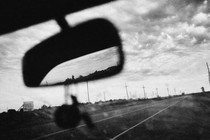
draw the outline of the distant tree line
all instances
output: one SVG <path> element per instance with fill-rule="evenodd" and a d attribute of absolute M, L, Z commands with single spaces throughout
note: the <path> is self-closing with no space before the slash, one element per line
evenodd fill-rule
<path fill-rule="evenodd" d="M 90 79 L 97 79 L 102 77 L 106 77 L 110 75 L 110 73 L 112 73 L 117 70 L 118 66 L 112 66 L 110 67 L 106 68 L 108 69 L 97 71 L 97 69 L 94 73 L 88 74 L 90 75 L 84 76 L 80 75 L 78 78 L 74 78 L 74 76 L 71 77 L 73 78 L 67 78 L 64 82 L 64 84 L 67 84 L 65 85 L 81 81 L 88 81 Z"/>

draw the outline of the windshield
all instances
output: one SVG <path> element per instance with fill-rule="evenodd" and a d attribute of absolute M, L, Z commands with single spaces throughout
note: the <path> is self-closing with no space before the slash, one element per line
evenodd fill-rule
<path fill-rule="evenodd" d="M 83 104 L 82 109 L 92 115 L 93 122 L 96 122 L 97 129 L 90 133 L 87 128 L 83 127 L 84 123 L 81 123 L 78 128 L 74 131 L 69 132 L 64 135 L 54 135 L 57 132 L 64 133 L 64 130 L 62 130 L 53 123 L 48 123 L 53 121 L 53 114 L 57 107 L 65 103 L 65 96 L 66 88 L 63 86 L 58 86 L 46 88 L 29 88 L 24 85 L 21 65 L 24 54 L 34 46 L 49 37 L 59 32 L 60 28 L 54 20 L 52 20 L 0 36 L 0 112 L 1 130 L 5 130 L 5 135 L 1 134 L 4 139 L 37 139 L 41 138 L 52 139 L 85 139 L 89 138 L 120 139 L 138 139 L 142 138 L 149 139 L 168 139 L 173 138 L 173 134 L 178 135 L 177 139 L 199 137 L 204 139 L 210 137 L 208 133 L 209 127 L 205 129 L 201 128 L 210 121 L 206 114 L 202 114 L 206 121 L 201 121 L 200 118 L 191 118 L 200 111 L 187 112 L 188 117 L 192 120 L 188 120 L 186 126 L 177 121 L 181 118 L 186 121 L 187 116 L 181 116 L 187 111 L 181 109 L 203 109 L 201 106 L 195 106 L 201 102 L 206 108 L 206 113 L 209 112 L 210 95 L 206 92 L 210 91 L 210 73 L 207 68 L 210 63 L 210 2 L 207 0 L 196 1 L 198 0 L 157 0 L 120 0 L 81 11 L 66 16 L 69 26 L 73 27 L 85 21 L 96 18 L 105 18 L 111 21 L 118 29 L 122 41 L 125 58 L 125 64 L 122 72 L 112 77 L 100 80 L 86 82 L 75 84 L 69 86 L 68 92 L 76 96 L 79 102 Z M 24 112 L 29 114 L 25 114 L 7 115 L 14 111 L 19 112 L 24 106 L 28 106 Z M 131 114 L 131 111 L 138 112 L 144 108 L 153 106 L 157 107 L 150 110 L 145 110 L 137 115 Z M 168 114 L 158 115 L 172 106 L 174 110 L 170 110 Z M 30 133 L 25 136 L 19 133 L 19 128 Z M 151 117 L 156 119 L 144 124 L 144 120 Z M 189 128 L 193 130 L 188 134 L 181 132 Z M 74 70 L 79 64 L 73 63 Z M 10 133 L 14 133 L 11 137 L 7 137 Z M 177 127 L 171 125 L 174 121 Z M 163 133 L 158 136 L 158 130 Z M 48 134 L 53 134 L 52 137 L 47 137 Z M 170 114 L 177 117 L 172 119 Z M 26 120 L 20 120 L 23 116 Z M 201 93 L 195 95 L 191 93 Z M 200 97 L 203 93 L 207 94 Z M 10 131 L 11 126 L 14 130 Z"/>

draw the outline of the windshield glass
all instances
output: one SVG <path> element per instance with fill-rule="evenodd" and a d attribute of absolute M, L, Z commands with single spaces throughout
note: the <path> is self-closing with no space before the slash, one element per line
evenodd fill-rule
<path fill-rule="evenodd" d="M 22 137 L 14 132 L 14 136 L 19 137 L 16 139 L 31 139 L 36 138 L 60 131 L 60 127 L 53 128 L 55 124 L 48 124 L 48 126 L 40 126 L 39 130 L 47 130 L 43 132 L 38 131 L 38 127 L 41 123 L 52 122 L 53 118 L 53 114 L 57 106 L 64 104 L 66 99 L 65 92 L 75 95 L 80 103 L 88 105 L 82 109 L 93 115 L 93 121 L 100 121 L 109 117 L 118 117 L 130 111 L 135 111 L 146 106 L 164 102 L 164 106 L 160 106 L 158 110 L 147 111 L 138 116 L 132 116 L 133 118 L 121 118 L 123 123 L 129 120 L 134 120 L 143 116 L 142 120 L 149 117 L 171 105 L 175 105 L 178 102 L 183 99 L 181 95 L 190 95 L 193 93 L 203 93 L 210 90 L 210 73 L 208 70 L 208 64 L 210 64 L 210 2 L 207 0 L 196 1 L 198 0 L 157 0 L 120 0 L 71 14 L 66 16 L 69 25 L 73 27 L 85 21 L 96 18 L 105 18 L 111 21 L 118 29 L 122 41 L 125 58 L 125 64 L 122 72 L 112 77 L 100 80 L 86 82 L 70 85 L 68 90 L 63 86 L 58 86 L 46 88 L 28 88 L 23 83 L 21 63 L 25 52 L 37 44 L 60 31 L 60 28 L 54 20 L 49 21 L 10 33 L 6 34 L 0 36 L 0 94 L 1 130 L 5 130 L 9 136 L 9 130 L 8 126 L 14 127 L 14 131 L 18 131 L 19 125 L 24 129 L 33 124 L 34 127 L 30 129 L 31 135 Z M 121 125 L 121 122 L 112 123 L 110 119 L 97 126 L 98 132 L 90 132 L 84 128 L 76 130 L 64 138 L 86 139 L 87 137 L 114 139 L 116 138 L 123 139 L 120 134 L 141 121 L 133 122 L 128 125 Z M 8 120 L 6 113 L 14 111 L 19 111 L 26 105 L 30 111 L 26 111 L 28 116 L 25 121 L 7 125 L 2 122 L 2 120 Z M 155 128 L 154 123 L 144 124 L 145 129 L 141 128 L 141 133 L 147 133 L 146 130 L 154 130 L 163 129 L 159 126 Z M 168 120 L 163 127 L 168 131 L 171 130 L 167 135 L 172 134 L 172 129 L 166 127 L 165 125 L 170 122 L 166 116 L 158 119 L 159 121 Z M 138 135 L 137 129 L 124 138 L 127 139 L 132 139 Z M 200 131 L 193 129 L 192 132 L 204 134 L 206 130 Z M 113 129 L 113 134 L 106 128 L 108 123 Z M 174 99 L 162 100 L 168 97 L 173 97 L 175 96 L 181 96 Z M 181 107 L 189 107 L 189 103 L 183 103 Z M 61 136 L 56 136 L 51 139 L 62 139 Z M 203 98 L 209 103 L 210 96 Z M 41 117 L 40 121 L 33 121 L 37 118 Z M 73 64 L 75 68 L 81 64 Z M 188 100 L 195 99 L 191 95 Z M 179 111 L 175 116 L 184 112 Z M 152 137 L 152 139 L 157 139 L 160 137 Z M 16 116 L 17 120 L 22 117 Z M 118 130 L 114 125 L 120 127 Z M 209 113 L 209 108 L 207 105 L 207 110 Z M 193 113 L 188 115 L 193 117 Z M 54 131 L 49 131 L 50 127 Z M 29 113 L 32 109 L 33 114 Z M 191 128 L 194 126 L 186 125 Z M 1 137 L 6 139 L 5 135 Z M 210 122 L 207 118 L 206 122 Z M 196 104 L 191 104 L 191 107 Z M 200 99 L 201 97 L 195 97 Z"/>

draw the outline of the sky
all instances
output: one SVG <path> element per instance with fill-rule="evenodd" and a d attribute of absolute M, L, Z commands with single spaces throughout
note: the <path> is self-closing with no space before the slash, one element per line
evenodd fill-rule
<path fill-rule="evenodd" d="M 43 79 L 41 83 L 41 85 L 46 85 L 47 82 L 48 86 L 50 84 L 54 84 L 59 82 L 63 82 L 68 78 L 72 79 L 72 75 L 75 79 L 81 76 L 83 76 L 84 77 L 97 71 L 101 71 L 113 66 L 117 66 L 120 60 L 119 59 L 118 48 L 112 46 L 107 49 L 92 53 L 66 62 L 60 64 L 52 69 Z"/>
<path fill-rule="evenodd" d="M 65 16 L 71 28 L 83 22 L 96 18 L 105 18 L 109 20 L 118 28 L 120 36 L 122 40 L 123 48 L 125 55 L 125 63 L 123 71 L 117 75 L 106 79 L 89 82 L 90 99 L 92 102 L 102 100 L 105 93 L 106 99 L 111 99 L 126 98 L 126 94 L 125 85 L 127 85 L 129 96 L 133 98 L 143 98 L 143 85 L 148 97 L 153 97 L 156 92 L 161 96 L 168 96 L 167 89 L 171 95 L 179 94 L 183 92 L 187 93 L 200 92 L 202 87 L 209 91 L 208 75 L 206 66 L 206 62 L 210 63 L 210 2 L 207 0 L 120 0 L 100 6 L 88 9 Z M 59 27 L 54 20 L 52 20 L 11 33 L 0 36 L 0 112 L 5 111 L 11 108 L 17 109 L 22 105 L 23 101 L 34 101 L 35 108 L 38 108 L 44 104 L 52 106 L 64 104 L 64 86 L 45 88 L 30 88 L 25 86 L 22 79 L 21 62 L 25 52 L 37 44 L 60 31 Z M 71 85 L 69 92 L 77 96 L 80 102 L 87 102 L 87 92 L 86 83 Z M 107 57 L 100 57 L 96 55 L 95 60 L 107 61 Z"/>

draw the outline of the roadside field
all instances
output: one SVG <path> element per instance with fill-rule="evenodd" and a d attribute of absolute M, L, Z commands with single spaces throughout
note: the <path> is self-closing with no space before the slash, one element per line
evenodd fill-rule
<path fill-rule="evenodd" d="M 152 118 L 143 124 L 135 128 L 123 135 L 119 137 L 118 138 L 118 139 L 123 140 L 129 140 L 127 139 L 137 140 L 141 139 L 142 140 L 154 139 L 167 140 L 183 140 L 181 139 L 188 140 L 209 140 L 210 138 L 210 94 L 198 94 L 196 95 L 191 95 L 187 96 L 184 100 L 161 113 L 155 117 Z"/>
<path fill-rule="evenodd" d="M 198 94 L 188 95 L 177 97 L 170 98 L 162 100 L 151 100 L 146 102 L 142 101 L 136 102 L 132 104 L 126 105 L 120 105 L 117 107 L 110 109 L 106 109 L 106 111 L 96 111 L 91 113 L 91 116 L 96 126 L 96 128 L 92 130 L 88 129 L 83 122 L 75 129 L 69 129 L 63 130 L 57 127 L 55 123 L 51 122 L 45 124 L 35 125 L 32 127 L 28 127 L 17 130 L 11 130 L 11 135 L 1 135 L 0 139 L 21 139 L 19 140 L 26 139 L 37 140 L 41 139 L 46 140 L 64 140 L 68 139 L 83 140 L 89 139 L 96 140 L 114 139 L 131 140 L 140 140 L 157 139 L 166 140 L 170 139 L 177 140 L 184 139 L 191 140 L 206 139 L 210 139 L 210 93 L 200 93 Z M 103 109 L 103 106 L 100 107 Z"/>
<path fill-rule="evenodd" d="M 177 98 L 172 98 L 164 100 L 152 105 L 146 105 L 141 108 L 134 110 L 136 109 L 131 109 L 126 111 L 122 109 L 124 111 L 118 111 L 118 115 L 114 116 L 115 117 L 110 117 L 110 119 L 106 119 L 106 118 L 102 121 L 96 121 L 97 128 L 94 130 L 89 130 L 85 127 L 79 127 L 78 129 L 71 131 L 66 131 L 61 134 L 52 135 L 48 137 L 43 137 L 43 139 L 67 139 L 69 138 L 77 140 L 86 139 L 111 139 L 118 135 L 127 130 L 138 123 L 143 121 L 153 115 L 163 110 L 163 111 L 182 101 L 184 97 L 179 97 Z M 123 139 L 125 137 L 123 136 L 122 136 Z M 129 139 L 133 139 L 132 137 Z M 125 135 L 127 135 L 126 132 Z"/>
<path fill-rule="evenodd" d="M 35 125 L 33 125 L 26 123 L 25 127 L 22 123 L 18 123 L 21 125 L 16 124 L 12 125 L 10 121 L 10 125 L 7 125 L 2 122 L 6 127 L 1 127 L 0 139 L 8 140 L 12 140 L 14 139 L 18 140 L 29 139 L 37 138 L 48 135 L 49 133 L 49 136 L 57 134 L 60 134 L 61 132 L 70 131 L 68 130 L 63 130 L 56 126 L 56 124 L 50 119 L 49 118 L 46 122 L 39 120 L 43 118 L 35 117 L 33 117 L 31 121 Z M 165 100 L 160 100 L 154 99 L 156 100 L 135 100 L 125 101 L 127 100 L 121 101 L 114 101 L 106 105 L 107 104 L 95 105 L 96 104 L 91 105 L 87 105 L 88 112 L 90 113 L 93 120 L 94 121 L 100 122 L 101 121 L 105 121 L 109 119 L 113 119 L 117 117 L 123 113 L 127 113 L 130 111 L 136 111 L 136 110 L 145 108 L 145 107 L 154 105 L 163 101 Z M 80 126 L 84 127 L 83 122 L 81 122 Z M 23 121 L 25 120 L 27 116 L 23 116 Z M 44 122 L 38 124 L 35 122 L 41 122 L 39 121 Z M 46 114 L 48 115 L 52 114 L 53 115 L 51 112 L 50 114 Z M 15 121 L 13 120 L 13 122 L 17 122 Z"/>

